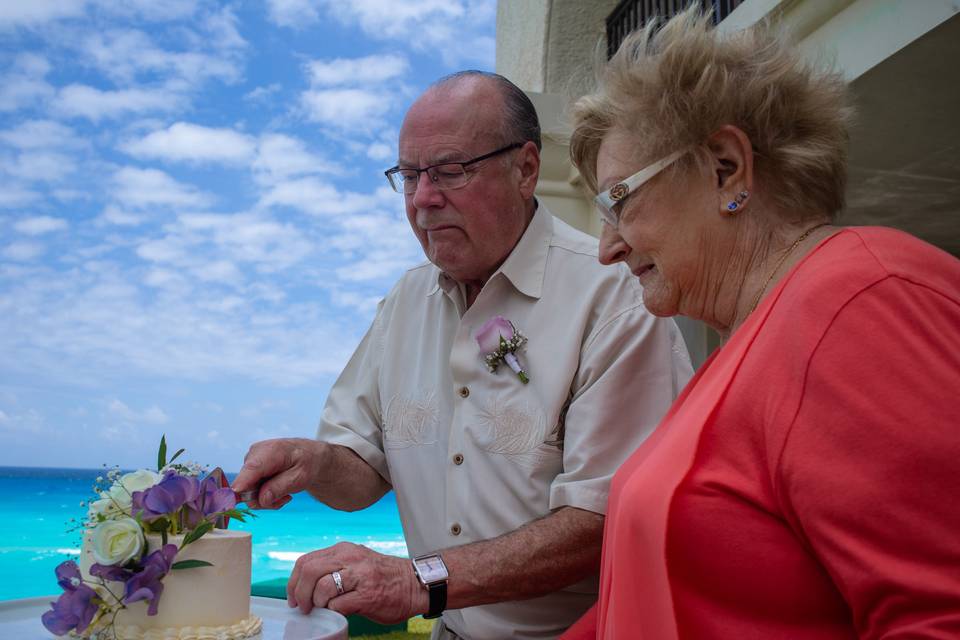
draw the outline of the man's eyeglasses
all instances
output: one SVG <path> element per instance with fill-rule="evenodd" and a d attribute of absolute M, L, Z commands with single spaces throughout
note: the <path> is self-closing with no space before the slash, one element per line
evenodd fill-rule
<path fill-rule="evenodd" d="M 454 190 L 464 187 L 469 181 L 472 174 L 467 172 L 467 167 L 479 162 L 509 151 L 522 147 L 526 142 L 517 142 L 491 152 L 463 162 L 448 162 L 421 168 L 402 168 L 396 166 L 384 172 L 391 186 L 395 192 L 408 195 L 416 192 L 419 181 L 420 174 L 426 172 L 432 184 L 439 190 Z"/>
<path fill-rule="evenodd" d="M 627 178 L 615 184 L 604 192 L 598 194 L 594 199 L 596 207 L 602 221 L 614 229 L 618 228 L 621 213 L 619 205 L 632 193 L 682 156 L 686 151 L 678 151 L 660 159 Z"/>

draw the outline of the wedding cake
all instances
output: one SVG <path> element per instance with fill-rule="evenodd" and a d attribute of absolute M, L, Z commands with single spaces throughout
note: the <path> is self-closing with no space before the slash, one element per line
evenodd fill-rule
<path fill-rule="evenodd" d="M 215 529 L 184 548 L 176 556 L 177 561 L 201 560 L 212 565 L 171 572 L 163 579 L 162 601 L 155 615 L 148 615 L 148 603 L 144 601 L 135 602 L 118 611 L 114 623 L 114 630 L 117 640 L 238 640 L 255 637 L 261 630 L 262 622 L 259 617 L 250 614 L 251 554 L 251 533 L 242 531 Z M 90 579 L 89 568 L 94 563 L 90 535 L 86 535 L 79 568 L 85 580 Z M 162 544 L 160 535 L 148 535 L 148 553 L 160 548 Z M 105 586 L 115 593 L 123 593 L 123 583 L 108 581 Z M 168 536 L 168 544 L 181 545 L 184 535 Z"/>
<path fill-rule="evenodd" d="M 226 529 L 230 520 L 242 522 L 253 512 L 237 505 L 237 495 L 228 487 L 225 475 L 219 467 L 206 474 L 199 464 L 175 462 L 184 451 L 180 449 L 168 460 L 165 436 L 158 449 L 156 471 L 144 468 L 125 474 L 117 467 L 96 478 L 93 501 L 80 503 L 88 508 L 79 566 L 73 559 L 60 563 L 54 570 L 62 593 L 41 616 L 42 625 L 57 637 L 67 635 L 92 640 L 237 640 L 257 637 L 263 622 L 250 614 L 251 533 Z"/>

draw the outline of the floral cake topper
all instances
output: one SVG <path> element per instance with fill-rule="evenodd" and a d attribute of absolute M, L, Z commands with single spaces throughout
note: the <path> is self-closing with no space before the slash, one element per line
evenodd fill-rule
<path fill-rule="evenodd" d="M 89 532 L 93 560 L 88 576 L 83 576 L 75 561 L 62 562 L 55 571 L 62 594 L 42 616 L 42 623 L 52 634 L 109 640 L 115 637 L 114 622 L 119 611 L 136 602 L 147 601 L 147 615 L 157 615 L 163 589 L 163 579 L 169 572 L 213 565 L 198 558 L 174 562 L 180 550 L 199 539 L 229 517 L 242 521 L 253 513 L 236 507 L 236 494 L 224 484 L 223 472 L 218 469 L 199 479 L 203 472 L 200 465 L 175 463 L 184 450 L 177 451 L 168 462 L 166 440 L 162 436 L 158 456 L 157 471 L 144 469 L 124 474 L 113 468 L 103 477 L 97 477 L 96 499 L 89 502 L 87 520 L 80 525 Z M 161 548 L 148 553 L 146 534 L 160 535 Z M 168 543 L 168 536 L 183 534 L 180 545 Z"/>
<path fill-rule="evenodd" d="M 516 352 L 527 343 L 527 338 L 507 319 L 499 315 L 491 318 L 483 325 L 476 335 L 476 339 L 482 356 L 490 372 L 495 372 L 501 362 L 505 362 L 517 375 L 523 384 L 529 383 L 529 377 L 517 358 Z"/>

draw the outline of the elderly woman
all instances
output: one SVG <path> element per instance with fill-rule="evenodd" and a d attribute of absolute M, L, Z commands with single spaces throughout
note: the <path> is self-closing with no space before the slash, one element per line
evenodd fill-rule
<path fill-rule="evenodd" d="M 598 92 L 577 102 L 571 152 L 574 162 L 594 191 L 603 222 L 601 261 L 627 263 L 643 285 L 645 304 L 658 316 L 682 314 L 704 321 L 722 334 L 725 343 L 698 372 L 653 435 L 616 473 L 609 496 L 599 602 L 563 638 L 770 638 L 809 639 L 960 637 L 960 261 L 902 232 L 883 228 L 842 228 L 833 222 L 844 201 L 846 126 L 850 113 L 842 80 L 807 67 L 781 38 L 763 26 L 728 36 L 715 32 L 701 14 L 688 10 L 653 35 L 651 28 L 630 38 L 603 71 Z"/>

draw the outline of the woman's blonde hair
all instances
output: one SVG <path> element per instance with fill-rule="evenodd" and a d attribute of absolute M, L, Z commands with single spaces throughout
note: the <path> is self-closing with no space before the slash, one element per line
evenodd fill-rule
<path fill-rule="evenodd" d="M 723 125 L 732 124 L 745 132 L 754 148 L 755 191 L 762 191 L 762 197 L 788 219 L 795 221 L 826 215 L 833 217 L 843 206 L 846 180 L 847 128 L 853 113 L 845 83 L 837 73 L 819 70 L 804 62 L 785 36 L 765 23 L 738 32 L 720 33 L 712 27 L 711 20 L 696 5 L 669 20 L 658 31 L 652 23 L 628 36 L 613 58 L 599 70 L 597 92 L 582 98 L 574 105 L 574 129 L 570 147 L 571 157 L 592 190 L 596 191 L 596 160 L 601 141 L 611 130 L 623 131 L 637 141 L 639 160 L 652 160 L 677 150 L 692 148 L 696 151 L 678 164 L 678 170 L 692 161 L 706 162 L 706 138 Z"/>

